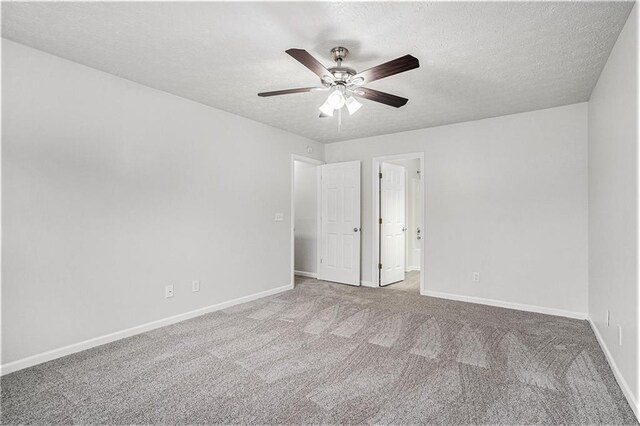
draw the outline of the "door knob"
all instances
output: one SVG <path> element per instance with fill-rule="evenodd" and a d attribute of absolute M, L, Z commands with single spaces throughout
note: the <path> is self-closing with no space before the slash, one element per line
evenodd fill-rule
<path fill-rule="evenodd" d="M 353 232 L 359 232 L 360 230 L 360 228 L 354 227 L 353 230 Z"/>

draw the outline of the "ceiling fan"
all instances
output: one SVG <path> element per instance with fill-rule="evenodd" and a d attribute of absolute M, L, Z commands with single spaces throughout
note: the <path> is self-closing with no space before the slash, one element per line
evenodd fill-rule
<path fill-rule="evenodd" d="M 310 87 L 290 89 L 258 93 L 259 97 L 265 97 L 306 92 L 331 90 L 326 102 L 320 107 L 320 117 L 332 117 L 335 110 L 340 113 L 345 104 L 350 115 L 354 114 L 363 105 L 354 98 L 362 98 L 398 108 L 406 104 L 408 99 L 387 93 L 364 87 L 362 85 L 390 76 L 414 69 L 419 67 L 419 60 L 409 54 L 358 73 L 354 69 L 341 65 L 348 53 L 348 49 L 341 47 L 334 47 L 331 51 L 332 57 L 336 63 L 335 67 L 326 68 L 310 54 L 306 50 L 293 48 L 285 52 L 320 77 L 322 87 Z"/>

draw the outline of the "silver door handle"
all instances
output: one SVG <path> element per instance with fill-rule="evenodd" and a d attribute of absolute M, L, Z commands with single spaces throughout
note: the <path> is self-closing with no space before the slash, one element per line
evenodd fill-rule
<path fill-rule="evenodd" d="M 402 229 L 403 232 L 406 232 L 407 230 L 406 226 L 405 228 L 404 226 Z"/>
<path fill-rule="evenodd" d="M 353 228 L 353 232 L 359 232 L 361 228 L 355 227 Z"/>

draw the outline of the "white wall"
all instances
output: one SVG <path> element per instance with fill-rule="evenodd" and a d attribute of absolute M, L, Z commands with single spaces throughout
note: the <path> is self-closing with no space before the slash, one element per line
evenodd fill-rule
<path fill-rule="evenodd" d="M 424 182 L 426 193 L 425 228 L 425 258 L 426 290 L 524 304 L 585 314 L 587 306 L 587 103 L 573 105 L 464 123 L 329 144 L 325 148 L 327 162 L 362 160 L 362 275 L 364 281 L 371 281 L 372 249 L 372 157 L 414 152 L 425 152 Z M 481 283 L 471 283 L 473 271 L 481 272 Z"/>
<path fill-rule="evenodd" d="M 318 210 L 318 174 L 317 176 L 318 169 L 316 165 L 311 164 L 300 161 L 294 161 L 294 208 L 295 216 L 294 220 L 295 232 L 295 271 L 317 274 Z"/>
<path fill-rule="evenodd" d="M 605 346 L 632 394 L 637 413 L 639 394 L 638 313 L 638 183 L 638 111 L 638 6 L 635 5 L 613 49 L 589 101 L 589 314 Z M 617 323 L 623 327 L 623 346 L 618 346 Z M 606 310 L 611 311 L 611 326 L 606 327 Z"/>
<path fill-rule="evenodd" d="M 313 146 L 315 158 L 323 158 L 323 146 L 307 139 L 88 68 L 3 39 L 2 73 L 3 185 L 2 364 L 11 361 L 201 307 L 290 284 L 290 256 L 291 153 L 306 154 L 306 146 Z M 164 299 L 164 285 L 175 284 L 175 298 Z M 201 280 L 201 292 L 191 293 L 191 280 Z M 284 222 L 274 222 L 274 212 L 285 212 Z"/>

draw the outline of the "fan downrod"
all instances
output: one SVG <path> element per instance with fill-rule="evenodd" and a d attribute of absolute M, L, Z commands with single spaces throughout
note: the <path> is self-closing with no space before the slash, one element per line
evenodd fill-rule
<path fill-rule="evenodd" d="M 332 75 L 334 81 L 329 82 L 322 80 L 323 85 L 326 87 L 332 87 L 338 85 L 346 85 L 351 78 L 357 72 L 353 69 L 342 65 L 342 62 L 348 54 L 348 49 L 344 47 L 335 47 L 330 50 L 333 59 L 336 63 L 336 66 L 328 68 Z"/>

